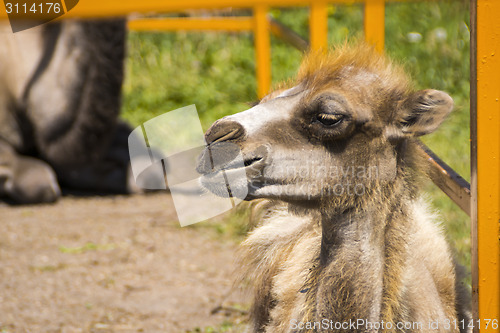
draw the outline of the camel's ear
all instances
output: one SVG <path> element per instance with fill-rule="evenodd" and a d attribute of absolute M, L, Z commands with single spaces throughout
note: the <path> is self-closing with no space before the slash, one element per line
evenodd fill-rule
<path fill-rule="evenodd" d="M 435 131 L 441 124 L 453 109 L 453 100 L 449 95 L 441 91 L 429 89 L 418 91 L 408 96 L 405 100 L 401 101 L 398 107 L 395 123 L 389 131 L 388 136 L 421 136 Z"/>

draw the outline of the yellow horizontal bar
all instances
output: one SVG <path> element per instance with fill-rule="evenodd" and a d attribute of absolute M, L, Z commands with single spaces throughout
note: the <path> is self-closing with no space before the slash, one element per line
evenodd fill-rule
<path fill-rule="evenodd" d="M 188 31 L 219 30 L 226 31 L 249 31 L 253 29 L 253 19 L 249 17 L 225 18 L 218 17 L 216 18 L 165 18 L 143 19 L 133 19 L 128 22 L 128 27 L 130 30 L 141 31 L 177 31 L 181 30 Z"/>
<path fill-rule="evenodd" d="M 108 16 L 125 16 L 131 13 L 154 13 L 181 12 L 186 10 L 201 9 L 241 8 L 252 8 L 260 5 L 285 7 L 301 5 L 306 6 L 310 4 L 316 0 L 219 0 L 185 0 L 181 1 L 149 0 L 140 1 L 132 0 L 109 0 L 105 1 L 99 0 L 82 0 L 67 16 L 85 17 Z M 352 3 L 354 0 L 337 0 L 332 2 L 345 3 Z"/>
<path fill-rule="evenodd" d="M 76 17 L 85 18 L 94 18 L 124 16 L 135 13 L 153 13 L 182 12 L 186 10 L 207 9 L 236 8 L 252 8 L 256 6 L 263 5 L 270 7 L 310 6 L 311 4 L 324 2 L 324 0 L 209 0 L 185 0 L 181 1 L 163 0 L 145 0 L 141 1 L 131 0 L 83 0 L 78 3 L 76 7 L 64 16 L 66 18 Z M 375 0 L 328 0 L 327 2 L 333 4 L 346 4 L 371 2 Z M 7 19 L 4 5 L 0 3 L 0 19 Z M 395 2 L 414 1 L 416 0 L 390 0 L 386 2 Z"/>

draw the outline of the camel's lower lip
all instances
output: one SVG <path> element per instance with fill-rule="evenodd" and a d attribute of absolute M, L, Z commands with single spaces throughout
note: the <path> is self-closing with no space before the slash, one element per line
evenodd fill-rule
<path fill-rule="evenodd" d="M 229 196 L 244 199 L 248 193 L 248 183 L 246 171 L 247 167 L 239 167 L 241 168 L 226 169 L 220 170 L 213 173 L 202 175 L 200 178 L 200 183 L 205 189 L 218 196 L 225 198 Z"/>
<path fill-rule="evenodd" d="M 232 196 L 242 199 L 245 199 L 249 193 L 252 184 L 256 181 L 261 178 L 262 170 L 264 166 L 264 158 L 255 157 L 238 163 L 229 164 L 222 168 L 213 172 L 203 174 L 200 178 L 201 185 L 209 191 L 218 196 L 226 197 L 228 193 Z"/>

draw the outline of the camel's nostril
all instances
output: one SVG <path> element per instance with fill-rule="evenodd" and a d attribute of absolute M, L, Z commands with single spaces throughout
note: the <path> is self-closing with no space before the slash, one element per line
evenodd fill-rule
<path fill-rule="evenodd" d="M 237 122 L 224 119 L 215 122 L 206 133 L 205 138 L 207 144 L 210 144 L 227 141 L 236 140 L 240 138 L 244 135 L 245 131 L 242 125 Z"/>

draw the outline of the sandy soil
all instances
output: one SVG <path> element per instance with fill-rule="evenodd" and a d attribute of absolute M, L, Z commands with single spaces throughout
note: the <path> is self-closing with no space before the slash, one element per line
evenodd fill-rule
<path fill-rule="evenodd" d="M 198 331 L 211 326 L 217 327 L 224 321 L 241 320 L 242 316 L 233 311 L 220 311 L 213 315 L 210 311 L 219 305 L 231 307 L 245 304 L 242 295 L 231 288 L 236 244 L 218 239 L 205 228 L 180 228 L 176 219 L 170 196 L 165 194 L 126 197 L 78 198 L 67 197 L 54 205 L 10 207 L 0 204 L 0 332 L 175 332 Z"/>

